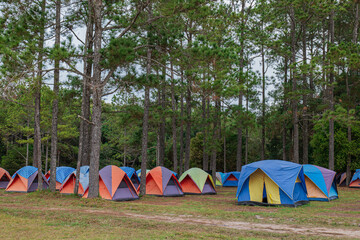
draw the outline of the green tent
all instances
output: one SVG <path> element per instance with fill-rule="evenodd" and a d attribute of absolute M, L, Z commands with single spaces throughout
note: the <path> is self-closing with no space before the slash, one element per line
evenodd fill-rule
<path fill-rule="evenodd" d="M 206 172 L 199 168 L 192 168 L 183 173 L 179 180 L 180 183 L 182 187 L 185 194 L 216 194 L 215 186 L 212 177 Z"/>

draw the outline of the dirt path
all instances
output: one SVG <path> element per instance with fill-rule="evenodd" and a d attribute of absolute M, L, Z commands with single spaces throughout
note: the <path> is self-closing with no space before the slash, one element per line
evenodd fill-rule
<path fill-rule="evenodd" d="M 287 234 L 294 234 L 312 236 L 322 236 L 334 238 L 360 238 L 360 230 L 346 229 L 336 228 L 314 227 L 300 226 L 280 224 L 257 223 L 238 221 L 231 221 L 213 220 L 202 218 L 195 218 L 192 216 L 185 216 L 147 215 L 125 212 L 119 212 L 106 210 L 90 209 L 75 209 L 59 208 L 48 208 L 28 206 L 8 205 L 3 205 L 0 207 L 8 208 L 33 210 L 50 211 L 55 211 L 78 212 L 90 214 L 113 216 L 126 216 L 126 217 L 165 222 L 187 224 L 209 226 L 213 227 L 226 228 L 247 231 L 253 231 L 274 233 Z"/>

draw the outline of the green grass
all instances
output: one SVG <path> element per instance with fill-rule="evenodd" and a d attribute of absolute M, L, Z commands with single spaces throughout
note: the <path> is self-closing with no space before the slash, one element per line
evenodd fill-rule
<path fill-rule="evenodd" d="M 99 199 L 82 199 L 73 195 L 63 195 L 46 191 L 27 194 L 9 193 L 0 190 L 0 218 L 2 222 L 0 234 L 0 239 L 38 239 L 42 238 L 61 239 L 285 239 L 323 239 L 315 236 L 301 236 L 290 234 L 271 233 L 259 231 L 246 231 L 226 228 L 218 225 L 190 223 L 168 222 L 161 219 L 157 220 L 156 216 L 172 218 L 206 219 L 220 221 L 245 221 L 250 223 L 264 223 L 294 225 L 295 226 L 337 228 L 359 230 L 360 218 L 360 189 L 339 189 L 340 199 L 329 202 L 312 202 L 307 205 L 296 208 L 276 207 L 262 207 L 240 206 L 236 204 L 234 188 L 218 188 L 218 195 L 204 196 L 193 195 L 180 198 L 163 198 L 151 196 L 146 196 L 137 201 L 125 202 L 115 202 Z M 146 217 L 138 218 L 131 215 L 140 214 Z"/>

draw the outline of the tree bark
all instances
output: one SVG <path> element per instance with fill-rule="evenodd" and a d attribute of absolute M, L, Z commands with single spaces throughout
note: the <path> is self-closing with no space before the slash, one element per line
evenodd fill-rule
<path fill-rule="evenodd" d="M 94 28 L 92 3 L 88 4 L 88 19 L 85 40 L 84 58 L 83 60 L 85 77 L 84 75 L 83 80 L 82 100 L 81 107 L 81 114 L 82 118 L 80 120 L 79 142 L 79 146 L 76 172 L 76 176 L 80 176 L 80 168 L 83 164 L 86 165 L 90 165 L 90 155 L 91 149 L 90 145 L 91 143 L 90 139 L 91 129 L 91 125 L 83 119 L 90 120 L 90 89 L 89 84 L 91 83 L 92 65 L 92 61 L 90 61 L 88 57 L 92 54 L 93 46 L 93 34 Z M 74 194 L 78 194 L 79 178 L 76 178 L 74 190 Z"/>
<path fill-rule="evenodd" d="M 284 94 L 284 99 L 283 103 L 284 107 L 284 114 L 286 114 L 287 110 L 287 93 L 288 75 L 288 61 L 287 57 L 285 57 L 284 62 L 284 90 L 283 88 Z M 283 154 L 282 152 L 283 158 L 283 160 L 286 161 L 287 159 L 286 149 L 287 137 L 287 133 L 286 120 L 284 117 L 283 121 L 282 126 L 283 124 L 282 139 L 282 148 Z"/>
<path fill-rule="evenodd" d="M 140 191 L 140 195 L 145 195 L 146 193 L 146 177 L 147 161 L 148 155 L 147 157 L 148 139 L 149 119 L 150 97 L 150 86 L 145 84 L 144 105 L 143 125 L 142 138 L 142 144 L 141 155 L 142 153 L 141 162 L 141 168 Z M 147 50 L 146 76 L 147 83 L 150 83 L 151 65 L 152 52 L 150 47 L 148 47 Z M 148 15 L 148 19 L 152 19 L 152 7 L 150 3 L 149 8 Z M 150 33 L 148 31 L 148 44 L 151 45 L 150 39 L 149 36 Z"/>
<path fill-rule="evenodd" d="M 240 110 L 239 111 L 239 116 L 237 132 L 237 149 L 236 166 L 236 171 L 241 171 L 242 161 L 242 126 L 241 128 L 242 123 L 240 119 L 241 117 L 242 100 L 243 96 L 242 92 L 240 90 L 239 97 L 239 102 L 238 102 Z"/>
<path fill-rule="evenodd" d="M 52 118 L 51 141 L 51 151 L 50 174 L 50 185 L 49 187 L 52 192 L 56 192 L 56 168 L 57 150 L 58 138 L 57 134 L 58 124 L 58 101 L 59 89 L 60 69 L 59 71 L 60 64 L 60 60 L 56 58 L 55 62 L 54 79 L 54 85 L 53 90 L 54 94 L 54 98 L 52 106 Z M 56 16 L 55 39 L 55 48 L 60 48 L 60 41 L 61 27 L 60 23 L 61 19 L 61 0 L 56 0 Z M 47 170 L 47 165 L 46 168 Z"/>
<path fill-rule="evenodd" d="M 102 0 L 94 0 L 94 5 L 92 6 L 94 11 L 94 22 L 95 26 L 94 43 L 94 53 L 93 66 L 94 70 L 93 77 L 93 99 L 92 118 L 93 128 L 92 126 L 91 143 L 90 164 L 89 175 L 89 185 L 88 198 L 93 198 L 98 197 L 99 191 L 99 160 L 100 156 L 101 136 L 101 124 L 102 102 L 101 102 L 103 91 L 102 83 L 101 78 L 101 57 L 102 35 Z"/>
<path fill-rule="evenodd" d="M 48 154 L 49 150 L 48 139 L 46 142 L 45 160 L 45 173 L 47 173 L 48 169 Z"/>
<path fill-rule="evenodd" d="M 265 100 L 265 88 L 266 84 L 265 71 L 265 57 L 264 46 L 262 43 L 261 48 L 262 67 L 262 119 L 261 123 L 262 127 L 261 132 L 261 159 L 264 160 L 265 158 L 265 109 L 266 105 Z M 263 28 L 263 21 L 262 23 L 262 30 Z"/>
<path fill-rule="evenodd" d="M 164 66 L 162 75 L 161 82 L 160 96 L 161 119 L 159 135 L 160 144 L 159 145 L 159 164 L 160 166 L 164 166 L 165 150 L 165 128 L 166 126 L 165 113 L 164 111 L 166 107 L 165 104 L 165 81 L 166 73 L 166 69 Z"/>
<path fill-rule="evenodd" d="M 180 153 L 179 159 L 180 161 L 179 165 L 179 170 L 180 176 L 183 172 L 184 162 L 184 138 L 183 140 L 184 134 L 184 113 L 184 98 L 182 88 L 180 96 L 181 100 L 180 105 L 181 103 L 180 110 Z M 181 72 L 181 87 L 183 84 L 183 72 Z"/>
<path fill-rule="evenodd" d="M 220 138 L 219 121 L 219 114 L 221 110 L 220 107 L 220 100 L 215 100 L 214 116 L 213 129 L 213 144 L 211 156 L 211 164 L 212 178 L 215 179 L 216 179 L 216 168 L 217 152 L 217 148 L 218 142 Z"/>
<path fill-rule="evenodd" d="M 171 91 L 172 111 L 172 137 L 173 145 L 172 143 L 173 157 L 173 168 L 174 172 L 178 173 L 178 168 L 177 149 L 177 131 L 176 120 L 177 122 L 176 115 L 177 109 L 176 105 L 175 92 L 175 81 L 174 76 L 173 65 L 171 61 Z"/>
<path fill-rule="evenodd" d="M 192 83 L 190 79 L 190 76 L 188 76 L 187 79 L 188 83 L 187 87 L 186 102 L 186 133 L 185 142 L 186 140 L 185 147 L 185 158 L 184 171 L 188 170 L 190 166 L 190 153 L 191 133 L 191 85 Z"/>
<path fill-rule="evenodd" d="M 31 136 L 27 135 L 27 139 L 26 150 L 26 166 L 28 166 L 29 162 L 29 141 L 30 137 Z M 30 124 L 29 123 L 29 119 L 27 122 L 27 125 L 28 129 Z"/>
<path fill-rule="evenodd" d="M 359 20 L 359 0 L 355 2 L 355 15 L 353 32 L 353 36 L 352 41 L 355 46 L 357 43 L 358 34 Z M 346 179 L 346 186 L 349 186 L 351 178 L 351 167 L 352 157 L 350 153 L 349 152 L 347 156 Z M 351 98 L 349 85 L 348 78 L 349 74 L 347 74 L 346 77 L 346 85 L 348 100 L 347 112 L 348 118 L 349 119 L 350 106 L 349 105 L 351 101 L 350 98 Z M 347 132 L 348 144 L 351 144 L 352 138 L 352 129 L 351 124 L 350 122 L 347 129 L 348 130 Z"/>
<path fill-rule="evenodd" d="M 309 141 L 308 124 L 308 120 L 307 107 L 308 109 L 307 103 L 308 99 L 306 91 L 308 90 L 307 74 L 303 72 L 303 85 L 304 89 L 303 100 L 303 115 L 302 113 L 303 121 L 303 164 L 308 164 L 308 149 Z M 307 55 L 306 53 L 307 49 L 306 32 L 307 28 L 306 27 L 306 23 L 302 23 L 302 29 L 303 33 L 302 34 L 302 38 L 303 64 L 306 65 L 307 63 Z"/>
<path fill-rule="evenodd" d="M 334 170 L 335 161 L 334 150 L 334 140 L 335 142 L 334 135 L 334 120 L 332 116 L 330 116 L 329 121 L 329 168 L 330 170 Z M 334 93 L 333 95 L 334 86 L 333 88 L 334 78 L 333 67 L 330 67 L 329 82 L 329 109 L 332 113 L 334 110 Z M 332 9 L 329 18 L 329 26 L 330 44 L 333 45 L 334 43 L 334 9 Z"/>
<path fill-rule="evenodd" d="M 291 68 L 292 74 L 292 90 L 293 94 L 292 101 L 293 125 L 293 162 L 298 163 L 299 163 L 299 140 L 298 119 L 298 103 L 296 95 L 297 89 L 297 80 L 295 64 L 296 64 L 296 28 L 295 17 L 294 8 L 292 5 L 290 8 L 291 36 L 291 58 L 292 70 Z"/>
<path fill-rule="evenodd" d="M 141 178 L 140 195 L 145 195 L 146 193 L 146 178 L 147 158 L 148 136 L 149 120 L 150 92 L 150 88 L 149 86 L 145 86 L 144 107 L 143 125 L 142 140 L 142 151 L 141 172 Z M 151 72 L 151 50 L 152 49 L 148 48 L 147 53 L 147 82 L 149 82 L 149 80 Z"/>
<path fill-rule="evenodd" d="M 41 4 L 41 8 L 43 16 L 42 17 L 42 25 L 39 33 L 40 35 L 39 41 L 38 72 L 36 78 L 34 98 L 35 98 L 35 106 L 34 123 L 35 121 L 34 130 L 34 155 L 33 159 L 38 169 L 38 190 L 41 191 L 43 187 L 42 180 L 42 172 L 41 149 L 41 125 L 40 127 L 41 119 L 41 94 L 42 80 L 43 58 L 43 52 L 45 37 L 45 24 L 46 0 L 43 0 Z"/>
<path fill-rule="evenodd" d="M 204 171 L 208 171 L 209 167 L 208 169 L 209 164 L 208 161 L 209 161 L 209 157 L 207 151 L 207 126 L 206 109 L 206 105 L 205 90 L 203 90 L 202 103 L 202 112 L 203 130 L 203 169 Z"/>

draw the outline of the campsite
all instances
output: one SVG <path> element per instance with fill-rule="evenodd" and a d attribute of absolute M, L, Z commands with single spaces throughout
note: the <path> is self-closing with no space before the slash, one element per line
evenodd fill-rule
<path fill-rule="evenodd" d="M 357 239 L 360 232 L 360 221 L 359 202 L 360 192 L 352 188 L 340 188 L 339 192 L 340 198 L 330 202 L 315 202 L 296 208 L 279 207 L 243 206 L 236 205 L 235 188 L 217 188 L 218 195 L 188 195 L 184 197 L 164 198 L 153 196 L 145 196 L 140 201 L 120 202 L 106 201 L 98 199 L 79 199 L 72 195 L 61 195 L 48 192 L 40 194 L 36 192 L 28 194 L 12 193 L 5 193 L 0 189 L 0 219 L 5 219 L 0 236 L 5 239 L 11 238 L 24 239 L 31 235 L 33 239 L 45 238 L 60 239 L 68 238 L 75 239 L 206 239 L 340 239 Z"/>
<path fill-rule="evenodd" d="M 295 0 L 80 0 L 0 0 L 0 216 L 1 222 L 0 239 L 337 239 L 360 239 L 360 0 L 323 0 L 317 1 Z"/>

